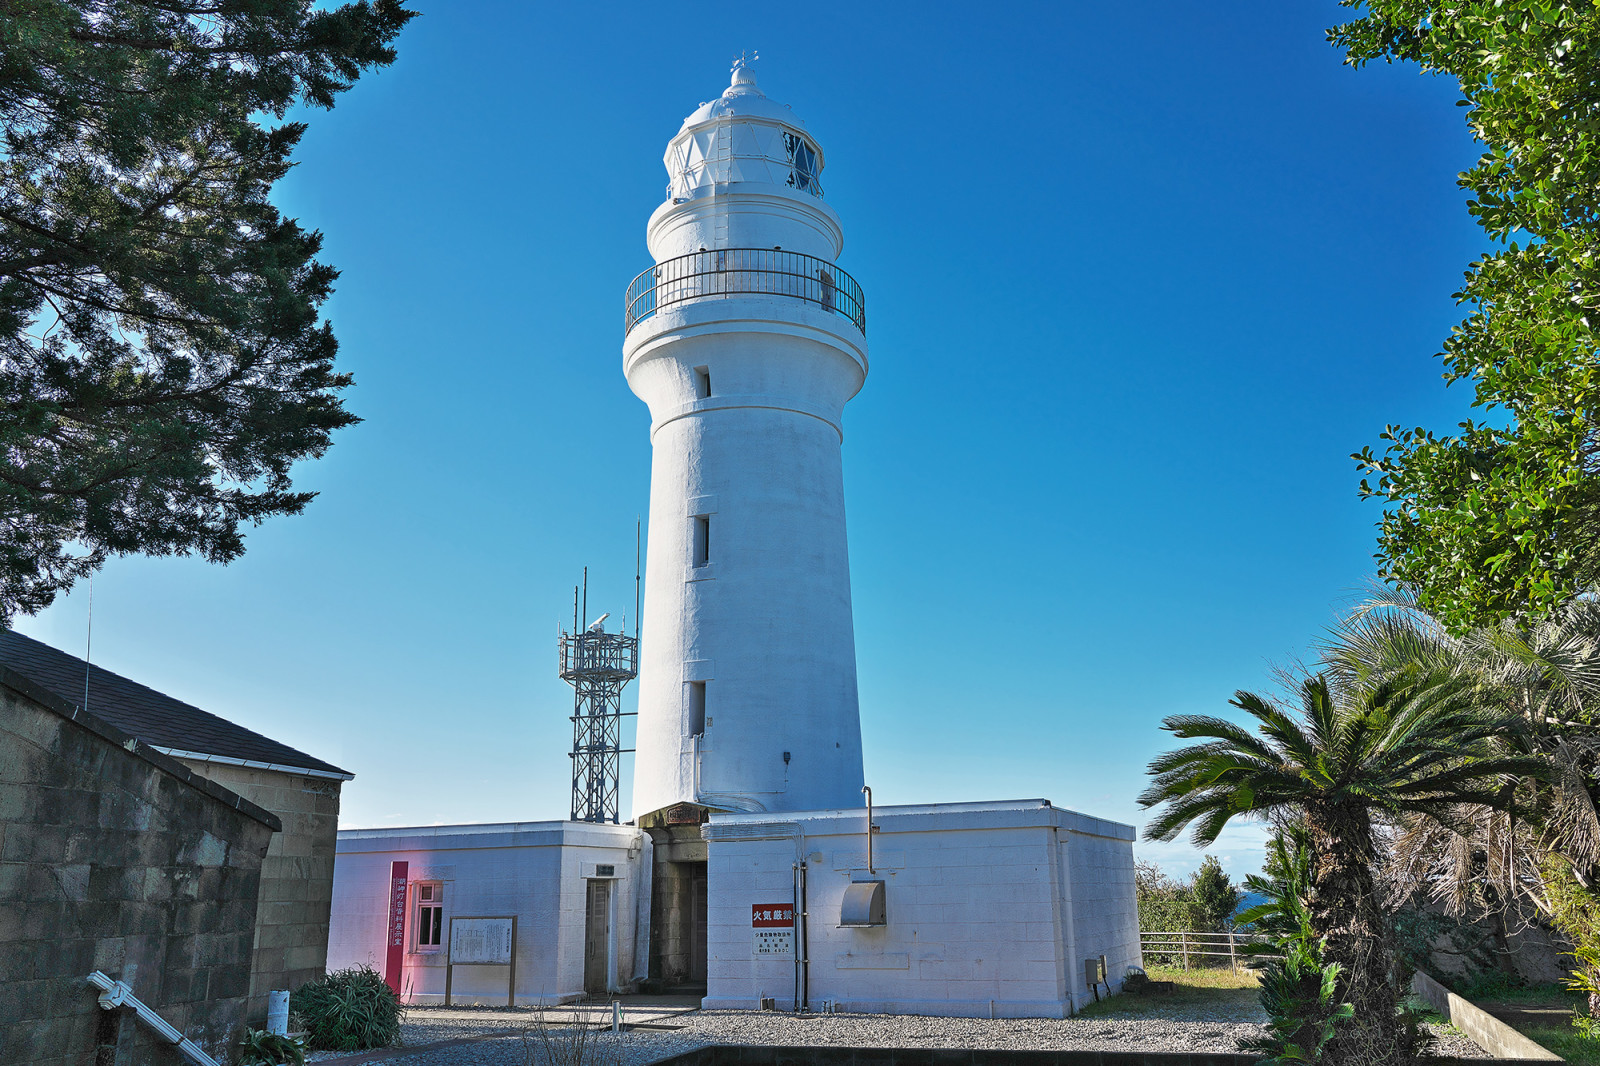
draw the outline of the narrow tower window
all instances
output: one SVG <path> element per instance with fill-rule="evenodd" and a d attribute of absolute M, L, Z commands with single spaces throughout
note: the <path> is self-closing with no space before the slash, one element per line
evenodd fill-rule
<path fill-rule="evenodd" d="M 693 567 L 704 567 L 710 561 L 709 550 L 709 533 L 710 515 L 702 515 L 693 517 L 692 546 Z"/>
<path fill-rule="evenodd" d="M 695 394 L 697 398 L 709 398 L 711 394 L 711 385 L 709 367 L 701 366 L 693 369 Z"/>
<path fill-rule="evenodd" d="M 701 735 L 705 732 L 706 710 L 706 683 L 702 681 L 688 682 L 688 712 L 689 730 L 692 735 Z"/>

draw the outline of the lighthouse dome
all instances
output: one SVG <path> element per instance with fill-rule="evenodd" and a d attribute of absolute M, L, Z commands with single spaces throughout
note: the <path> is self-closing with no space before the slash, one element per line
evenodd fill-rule
<path fill-rule="evenodd" d="M 748 66 L 738 65 L 734 68 L 730 85 L 717 99 L 704 103 L 686 118 L 663 157 L 669 176 L 668 197 L 677 203 L 714 193 L 718 186 L 749 182 L 778 186 L 794 192 L 819 198 L 823 195 L 819 176 L 824 163 L 820 148 L 787 106 L 771 100 L 757 87 L 755 75 Z"/>

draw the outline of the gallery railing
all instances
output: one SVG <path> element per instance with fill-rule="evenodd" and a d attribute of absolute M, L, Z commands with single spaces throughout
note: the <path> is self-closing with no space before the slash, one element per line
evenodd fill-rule
<path fill-rule="evenodd" d="M 865 334 L 864 294 L 855 279 L 827 260 L 799 253 L 772 249 L 721 249 L 691 253 L 666 260 L 638 275 L 629 286 L 625 300 L 625 333 L 663 308 L 681 302 L 703 298 L 751 295 L 779 295 L 806 301 L 846 318 Z"/>

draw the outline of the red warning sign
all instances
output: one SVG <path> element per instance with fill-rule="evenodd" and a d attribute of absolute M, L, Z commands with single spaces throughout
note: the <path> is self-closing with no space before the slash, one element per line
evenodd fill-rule
<path fill-rule="evenodd" d="M 759 956 L 793 956 L 794 946 L 794 905 L 790 903 L 752 905 L 753 954 Z"/>
<path fill-rule="evenodd" d="M 794 922 L 794 908 L 791 903 L 753 905 L 752 928 L 767 928 L 792 927 Z"/>

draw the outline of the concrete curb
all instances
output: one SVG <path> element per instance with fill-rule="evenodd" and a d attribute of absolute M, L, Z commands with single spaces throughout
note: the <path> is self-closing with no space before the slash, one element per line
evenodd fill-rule
<path fill-rule="evenodd" d="M 1450 991 L 1426 973 L 1417 971 L 1412 982 L 1412 991 L 1488 1052 L 1502 1059 L 1560 1062 L 1564 1060 L 1464 998 Z"/>

